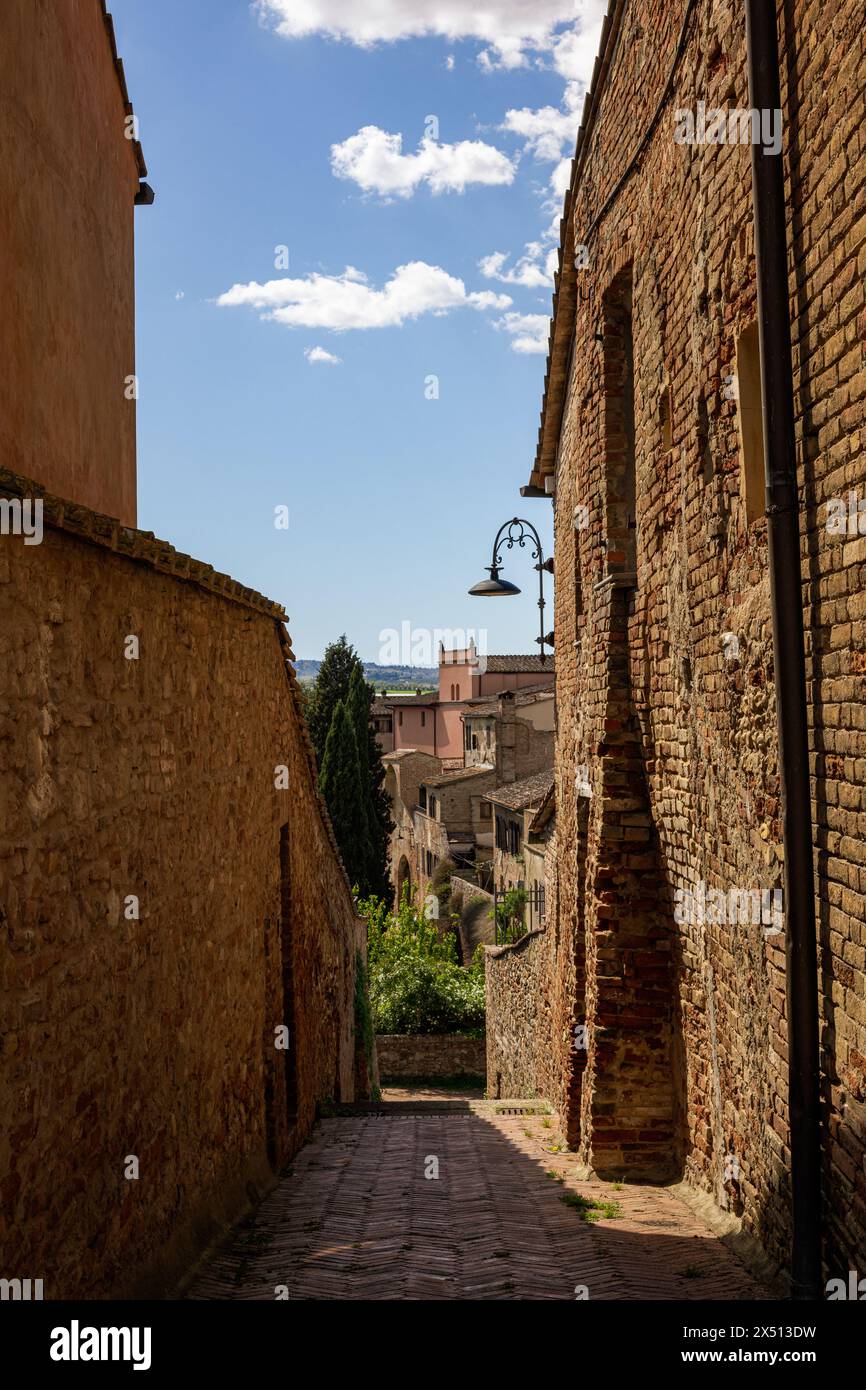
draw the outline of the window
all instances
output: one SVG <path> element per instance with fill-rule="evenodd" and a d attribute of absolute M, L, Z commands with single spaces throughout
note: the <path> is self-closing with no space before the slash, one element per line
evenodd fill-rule
<path fill-rule="evenodd" d="M 425 727 L 426 723 L 426 712 L 422 710 L 421 713 L 421 728 Z"/>
<path fill-rule="evenodd" d="M 398 726 L 402 728 L 403 722 L 403 712 L 401 709 L 398 713 Z"/>
<path fill-rule="evenodd" d="M 456 686 L 456 698 L 459 702 L 460 698 L 460 686 L 459 682 Z"/>
<path fill-rule="evenodd" d="M 741 495 L 745 504 L 747 526 L 765 513 L 765 478 L 761 379 L 758 324 L 754 321 L 738 336 L 736 354 L 737 409 L 740 449 L 740 471 Z"/>
<path fill-rule="evenodd" d="M 492 813 L 492 805 L 487 801 L 482 800 L 480 804 L 480 819 L 485 820 L 491 819 Z"/>
<path fill-rule="evenodd" d="M 474 737 L 470 731 L 470 727 L 468 723 L 464 723 L 464 746 L 466 750 L 470 750 L 473 745 Z"/>
<path fill-rule="evenodd" d="M 426 810 L 427 804 L 427 791 L 426 787 L 422 785 L 419 790 L 419 805 L 422 810 Z"/>

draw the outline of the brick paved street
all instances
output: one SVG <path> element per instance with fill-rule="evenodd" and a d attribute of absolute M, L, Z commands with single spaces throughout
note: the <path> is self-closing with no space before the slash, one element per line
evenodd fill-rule
<path fill-rule="evenodd" d="M 323 1120 L 282 1181 L 256 1212 L 200 1269 L 186 1296 L 195 1299 L 274 1300 L 276 1286 L 287 1285 L 290 1299 L 574 1299 L 576 1285 L 586 1285 L 590 1299 L 723 1299 L 769 1297 L 719 1238 L 671 1190 L 620 1185 L 581 1179 L 575 1155 L 557 1151 L 556 1120 L 541 1113 L 506 1115 L 490 1102 L 462 1102 L 450 1110 L 427 1102 L 386 1107 L 384 1113 L 351 1114 Z M 590 1222 L 561 1198 L 569 1193 L 619 1205 L 620 1215 Z M 424 1177 L 431 1157 L 438 1159 L 439 1179 Z"/>

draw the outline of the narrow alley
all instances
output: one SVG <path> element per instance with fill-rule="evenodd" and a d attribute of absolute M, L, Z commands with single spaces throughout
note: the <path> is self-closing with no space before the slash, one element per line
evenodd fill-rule
<path fill-rule="evenodd" d="M 195 1300 L 353 1299 L 482 1300 L 724 1300 L 774 1297 L 751 1276 L 730 1249 L 673 1190 L 584 1180 L 575 1154 L 560 1149 L 554 1119 L 541 1102 L 406 1100 L 346 1108 L 337 1116 L 320 1121 L 312 1137 L 263 1204 L 199 1270 L 186 1295 Z"/>

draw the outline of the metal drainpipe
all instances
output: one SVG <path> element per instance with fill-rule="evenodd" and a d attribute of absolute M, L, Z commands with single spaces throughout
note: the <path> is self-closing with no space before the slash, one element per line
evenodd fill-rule
<path fill-rule="evenodd" d="M 783 818 L 790 1138 L 793 1242 L 792 1253 L 792 1297 L 810 1301 L 821 1298 L 821 1157 L 817 956 L 800 551 L 799 508 L 796 471 L 791 331 L 787 263 L 786 213 L 782 154 L 766 151 L 761 143 L 752 142 L 752 163 L 767 512 L 778 735 Z M 781 108 L 776 5 L 765 0 L 745 0 L 750 105 L 753 110 L 775 112 Z"/>

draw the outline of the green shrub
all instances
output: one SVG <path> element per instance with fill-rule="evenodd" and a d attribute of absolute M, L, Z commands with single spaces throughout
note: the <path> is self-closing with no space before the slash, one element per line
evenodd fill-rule
<path fill-rule="evenodd" d="M 463 969 L 458 963 L 455 937 L 450 932 L 440 937 L 436 924 L 432 924 L 404 898 L 396 914 L 391 914 L 382 899 L 369 898 L 357 904 L 368 925 L 368 947 L 369 993 L 374 1028 L 377 1033 L 482 1033 L 484 1026 L 484 971 L 476 967 Z"/>

